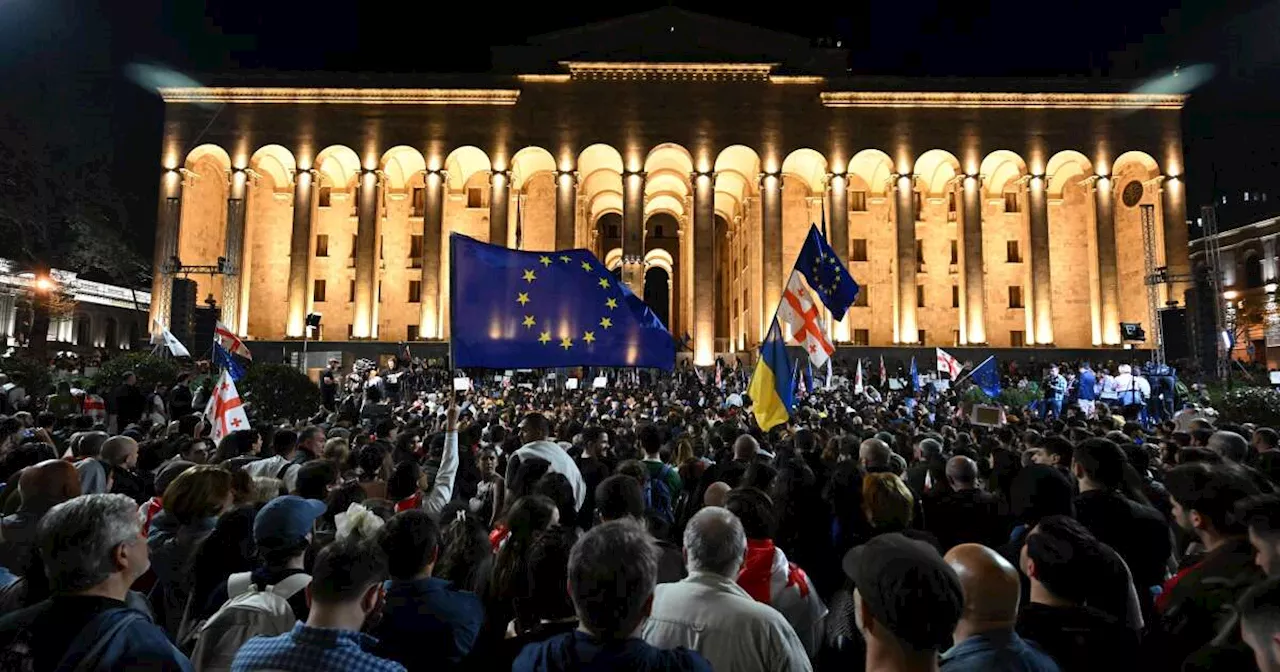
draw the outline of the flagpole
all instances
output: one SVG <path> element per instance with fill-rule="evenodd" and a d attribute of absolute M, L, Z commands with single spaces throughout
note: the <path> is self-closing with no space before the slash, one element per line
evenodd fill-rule
<path fill-rule="evenodd" d="M 961 382 L 971 376 L 972 373 L 980 368 L 984 365 L 990 360 L 994 358 L 994 355 L 990 355 L 987 359 L 983 360 L 980 364 L 976 366 L 971 369 L 966 373 L 956 380 L 952 382 L 952 386 L 953 386 Z"/>
<path fill-rule="evenodd" d="M 449 364 L 451 373 L 450 380 L 450 385 L 451 393 L 456 396 L 456 392 L 453 388 L 457 369 L 455 355 L 455 341 L 451 334 L 448 342 Z M 452 276 L 456 274 L 455 259 L 455 246 L 453 243 L 453 236 L 458 234 L 451 233 L 449 240 L 449 259 L 450 277 L 445 280 L 451 280 Z M 449 315 L 451 328 L 454 323 L 454 318 L 456 305 L 456 293 L 449 282 Z"/>

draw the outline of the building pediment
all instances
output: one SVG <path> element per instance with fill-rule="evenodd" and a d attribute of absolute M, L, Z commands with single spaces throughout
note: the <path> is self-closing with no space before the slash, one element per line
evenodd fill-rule
<path fill-rule="evenodd" d="M 778 72 L 831 75 L 844 72 L 847 59 L 843 50 L 814 47 L 808 38 L 762 28 L 745 23 L 671 7 L 659 9 L 531 37 L 522 45 L 496 47 L 493 51 L 494 69 L 511 73 L 564 72 L 563 63 L 676 64 L 775 64 Z"/>

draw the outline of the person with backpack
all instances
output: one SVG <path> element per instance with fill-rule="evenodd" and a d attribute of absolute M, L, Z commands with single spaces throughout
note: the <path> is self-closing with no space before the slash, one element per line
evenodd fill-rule
<path fill-rule="evenodd" d="M 387 558 L 375 540 L 346 539 L 326 546 L 316 557 L 312 583 L 306 588 L 312 607 L 305 623 L 296 623 L 290 631 L 275 637 L 253 637 L 240 648 L 231 667 L 232 672 L 248 672 L 256 670 L 273 670 L 281 672 L 405 672 L 405 666 L 370 653 L 379 645 L 377 639 L 362 632 L 367 620 L 382 608 L 382 583 L 388 576 Z"/>
<path fill-rule="evenodd" d="M 130 669 L 191 671 L 191 662 L 170 643 L 164 631 L 151 622 L 147 615 L 128 606 L 129 587 L 150 568 L 149 549 L 136 513 L 136 504 L 125 495 L 98 494 L 76 497 L 55 506 L 41 519 L 40 550 L 52 594 L 50 598 L 0 618 L 0 670 L 42 672 L 60 670 L 88 671 Z"/>
<path fill-rule="evenodd" d="M 662 443 L 660 431 L 656 425 L 646 423 L 637 432 L 637 438 L 645 456 L 641 463 L 646 467 L 648 477 L 645 484 L 646 508 L 669 528 L 675 522 L 675 503 L 677 495 L 682 491 L 682 482 L 677 470 L 662 460 L 660 453 Z"/>
<path fill-rule="evenodd" d="M 315 521 L 327 510 L 324 502 L 288 495 L 271 500 L 254 517 L 253 534 L 260 563 L 254 571 L 231 574 L 223 585 L 215 589 L 199 615 L 206 617 L 186 620 L 178 640 L 191 648 L 193 661 L 200 670 L 229 669 L 233 657 L 242 644 L 255 636 L 276 636 L 289 631 L 297 621 L 304 621 L 311 615 L 305 590 L 313 578 L 304 571 L 304 558 L 311 541 L 311 534 Z"/>

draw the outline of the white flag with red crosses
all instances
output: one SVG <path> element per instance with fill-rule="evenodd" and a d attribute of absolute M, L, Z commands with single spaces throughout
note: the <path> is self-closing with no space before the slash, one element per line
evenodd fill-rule
<path fill-rule="evenodd" d="M 219 443 L 224 436 L 236 431 L 251 428 L 242 400 L 228 371 L 223 370 L 203 414 L 212 426 L 211 437 L 215 444 Z"/>

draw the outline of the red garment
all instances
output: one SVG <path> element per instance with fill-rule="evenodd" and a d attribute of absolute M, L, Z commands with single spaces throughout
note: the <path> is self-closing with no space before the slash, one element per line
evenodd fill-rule
<path fill-rule="evenodd" d="M 415 510 L 421 508 L 422 497 L 420 491 L 411 496 L 398 501 L 395 505 L 394 509 L 396 513 L 411 510 Z"/>
<path fill-rule="evenodd" d="M 772 586 L 775 566 L 775 546 L 771 539 L 748 539 L 746 557 L 737 579 L 737 584 L 756 601 L 766 604 L 772 604 L 773 600 Z M 787 562 L 785 588 L 797 585 L 801 598 L 807 598 L 809 591 L 804 572 L 794 562 Z"/>
<path fill-rule="evenodd" d="M 497 553 L 500 549 L 503 542 L 507 537 L 509 533 L 509 529 L 506 524 L 500 523 L 490 532 L 489 539 L 493 552 Z"/>
<path fill-rule="evenodd" d="M 1178 572 L 1164 583 L 1160 594 L 1155 601 L 1155 606 L 1158 611 L 1163 613 L 1166 608 L 1173 590 L 1178 583 L 1190 573 L 1197 570 L 1203 565 L 1203 560 L 1201 562 L 1183 569 Z"/>
<path fill-rule="evenodd" d="M 157 496 L 152 498 L 145 503 L 144 516 L 142 523 L 142 533 L 145 537 L 149 532 L 149 528 L 154 516 L 160 512 L 163 508 L 163 504 L 161 498 Z"/>

